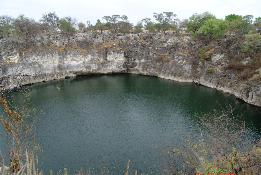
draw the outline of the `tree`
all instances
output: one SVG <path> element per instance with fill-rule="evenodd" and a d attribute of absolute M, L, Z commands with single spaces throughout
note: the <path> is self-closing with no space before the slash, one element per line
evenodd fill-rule
<path fill-rule="evenodd" d="M 225 17 L 225 21 L 227 22 L 228 26 L 228 31 L 233 32 L 231 33 L 242 35 L 248 33 L 249 29 L 250 29 L 250 25 L 252 17 L 248 15 L 248 16 L 243 17 L 239 15 L 233 14 L 231 14 Z"/>
<path fill-rule="evenodd" d="M 106 21 L 105 24 L 106 28 L 110 30 L 115 33 L 121 32 L 122 33 L 126 33 L 130 32 L 130 31 L 132 28 L 132 23 L 131 25 L 128 21 L 128 17 L 125 15 L 119 16 L 121 15 L 113 15 L 111 16 L 105 16 L 102 18 Z"/>
<path fill-rule="evenodd" d="M 257 17 L 254 22 L 254 24 L 256 27 L 261 29 L 261 17 Z"/>
<path fill-rule="evenodd" d="M 59 20 L 59 29 L 60 29 L 62 33 L 67 34 L 72 34 L 77 30 L 74 28 L 75 22 L 71 17 L 66 17 Z"/>
<path fill-rule="evenodd" d="M 257 33 L 253 33 L 255 34 L 246 34 L 245 36 L 245 40 L 242 45 L 241 50 L 243 52 L 251 54 L 254 54 L 258 52 L 261 52 L 261 35 Z"/>
<path fill-rule="evenodd" d="M 0 16 L 0 39 L 5 37 L 9 37 L 9 36 L 11 33 L 14 27 L 13 26 L 14 19 L 8 16 Z"/>
<path fill-rule="evenodd" d="M 84 23 L 80 22 L 79 24 L 78 22 L 78 28 L 80 32 L 84 32 L 85 28 L 86 30 L 86 25 Z"/>
<path fill-rule="evenodd" d="M 49 31 L 56 31 L 59 26 L 59 17 L 54 13 L 56 12 L 51 12 L 47 14 L 44 14 L 40 20 L 40 22 L 48 27 Z"/>
<path fill-rule="evenodd" d="M 137 23 L 134 27 L 134 33 L 140 33 L 144 30 L 142 30 L 144 26 L 143 25 L 141 21 Z"/>
<path fill-rule="evenodd" d="M 133 26 L 130 22 L 129 24 L 128 17 L 126 15 L 122 15 L 120 18 L 120 20 L 117 25 L 118 25 L 119 32 L 122 33 L 128 33 L 132 30 Z"/>
<path fill-rule="evenodd" d="M 225 20 L 230 22 L 238 20 L 242 20 L 242 16 L 234 14 L 230 14 L 230 15 L 225 16 Z"/>
<path fill-rule="evenodd" d="M 106 25 L 105 24 L 101 22 L 102 21 L 98 19 L 94 27 L 95 30 L 100 30 L 101 35 L 103 33 L 103 29 L 104 31 L 106 29 Z"/>
<path fill-rule="evenodd" d="M 187 30 L 193 34 L 197 34 L 196 33 L 202 25 L 204 25 L 205 22 L 210 19 L 216 19 L 214 15 L 213 15 L 208 12 L 206 12 L 202 14 L 193 14 L 189 19 L 187 23 Z"/>
<path fill-rule="evenodd" d="M 156 30 L 154 21 L 153 23 L 150 18 L 145 18 L 144 20 L 143 18 L 141 22 L 144 23 L 145 29 L 149 31 L 150 32 L 155 32 Z"/>
<path fill-rule="evenodd" d="M 111 30 L 115 33 L 117 32 L 117 27 L 116 23 L 117 24 L 119 19 L 121 19 L 120 15 L 114 15 L 110 16 L 104 16 L 103 18 L 106 22 L 106 24 L 105 24 L 107 28 Z"/>
<path fill-rule="evenodd" d="M 196 35 L 202 37 L 206 39 L 213 39 L 222 38 L 224 35 L 226 31 L 227 27 L 226 22 L 222 20 L 218 19 L 207 19 L 209 20 L 205 21 L 203 25 L 196 31 Z"/>
<path fill-rule="evenodd" d="M 20 16 L 14 20 L 14 33 L 13 35 L 19 40 L 25 43 L 26 47 L 28 47 L 35 39 L 37 35 L 41 33 L 41 28 L 40 24 L 31 19 L 28 18 L 23 15 Z"/>
<path fill-rule="evenodd" d="M 154 13 L 154 17 L 157 22 L 155 25 L 155 26 L 158 31 L 163 31 L 164 33 L 168 30 L 177 28 L 176 27 L 177 21 L 176 14 L 175 14 L 172 12 L 165 12 L 161 13 Z"/>
<path fill-rule="evenodd" d="M 243 20 L 247 22 L 248 24 L 252 24 L 253 22 L 253 17 L 254 19 L 253 15 L 245 15 L 247 16 L 243 16 Z"/>

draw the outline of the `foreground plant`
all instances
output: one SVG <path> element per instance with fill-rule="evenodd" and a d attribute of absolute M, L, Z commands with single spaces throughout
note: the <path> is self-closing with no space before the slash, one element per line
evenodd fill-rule
<path fill-rule="evenodd" d="M 11 107 L 6 98 L 0 96 L 0 105 L 3 110 L 5 115 L 0 117 L 0 124 L 9 138 L 10 138 L 11 147 L 9 153 L 10 163 L 4 161 L 4 157 L 0 156 L 2 160 L 2 165 L 0 165 L 2 174 L 7 173 L 18 174 L 16 175 L 23 174 L 26 170 L 28 175 L 32 175 L 36 174 L 35 165 L 35 156 L 30 138 L 32 134 L 32 127 L 33 129 L 32 123 L 28 122 L 23 112 L 19 113 L 17 112 Z M 4 164 L 7 163 L 7 166 Z"/>
<path fill-rule="evenodd" d="M 175 148 L 169 151 L 171 162 L 170 164 L 172 169 L 169 171 L 175 174 L 219 175 L 223 174 L 232 175 L 252 175 L 261 174 L 261 141 L 257 142 L 255 140 L 251 140 L 247 143 L 243 141 L 244 135 L 249 132 L 245 126 L 245 123 L 240 121 L 235 118 L 233 109 L 228 109 L 223 111 L 215 111 L 204 116 L 199 116 L 200 122 L 199 121 L 200 128 L 204 128 L 201 132 L 202 138 L 199 138 L 198 142 L 192 142 L 193 139 L 189 139 L 185 142 L 188 143 L 182 148 Z M 181 162 L 182 162 L 182 166 L 176 166 Z M 213 115 L 216 117 L 207 117 Z"/>

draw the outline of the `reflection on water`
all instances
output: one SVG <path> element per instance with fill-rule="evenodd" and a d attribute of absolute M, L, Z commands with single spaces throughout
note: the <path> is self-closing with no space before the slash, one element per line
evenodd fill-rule
<path fill-rule="evenodd" d="M 174 147 L 184 147 L 188 139 L 196 142 L 202 138 L 202 132 L 203 128 L 199 125 L 200 117 L 215 110 L 219 111 L 230 106 L 235 109 L 234 114 L 237 120 L 245 122 L 249 131 L 243 141 L 250 142 L 260 137 L 261 129 L 261 110 L 240 101 L 231 96 L 212 89 L 185 83 L 178 83 L 157 78 L 132 75 L 113 75 L 84 78 L 73 80 L 68 80 L 29 87 L 26 93 L 22 92 L 14 92 L 9 94 L 9 99 L 13 99 L 15 105 L 24 106 L 25 95 L 30 104 L 29 108 L 38 109 L 37 117 L 36 134 L 37 141 L 41 144 L 43 151 L 40 155 L 41 167 L 45 170 L 51 169 L 56 171 L 65 167 L 69 167 L 71 171 L 89 167 L 93 172 L 108 171 L 112 174 L 120 174 L 124 171 L 127 161 L 131 160 L 130 168 L 151 174 L 160 174 L 169 164 L 169 151 Z M 5 146 L 0 143 L 1 148 Z"/>

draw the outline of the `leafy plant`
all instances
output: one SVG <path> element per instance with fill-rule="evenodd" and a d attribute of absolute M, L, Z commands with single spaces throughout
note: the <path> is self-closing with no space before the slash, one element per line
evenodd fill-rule
<path fill-rule="evenodd" d="M 202 47 L 204 48 L 200 48 L 199 51 L 199 58 L 202 60 L 208 60 L 206 61 L 210 60 L 214 50 L 212 49 L 206 48 L 208 47 Z"/>
<path fill-rule="evenodd" d="M 214 15 L 213 15 L 208 12 L 204 12 L 206 13 L 199 14 L 195 14 L 190 17 L 187 23 L 187 30 L 193 34 L 197 34 L 196 33 L 199 29 L 202 25 L 203 26 L 206 21 L 210 19 L 216 19 Z"/>
<path fill-rule="evenodd" d="M 200 36 L 205 38 L 208 39 L 213 39 L 222 38 L 226 32 L 227 26 L 225 22 L 225 21 L 218 19 L 207 19 L 202 26 L 195 32 L 196 36 Z"/>
<path fill-rule="evenodd" d="M 241 48 L 241 51 L 247 53 L 252 54 L 258 52 L 260 52 L 261 50 L 261 35 L 257 33 L 252 33 L 254 34 L 249 34 L 245 35 L 245 40 Z"/>
<path fill-rule="evenodd" d="M 77 30 L 74 28 L 75 22 L 71 19 L 73 18 L 67 17 L 60 19 L 59 22 L 59 29 L 64 33 L 73 33 Z"/>
<path fill-rule="evenodd" d="M 239 15 L 232 14 L 227 16 L 226 15 L 225 20 L 226 22 L 228 27 L 228 31 L 232 32 L 230 33 L 240 34 L 240 35 L 248 33 L 248 32 L 250 28 L 250 23 L 249 21 L 250 19 L 246 17 L 245 18 Z"/>

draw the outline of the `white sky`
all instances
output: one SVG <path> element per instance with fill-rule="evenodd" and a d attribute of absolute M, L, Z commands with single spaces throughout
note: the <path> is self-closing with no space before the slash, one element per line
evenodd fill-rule
<path fill-rule="evenodd" d="M 42 14 L 55 11 L 58 16 L 61 17 L 70 16 L 75 18 L 79 21 L 85 22 L 88 20 L 94 23 L 97 19 L 107 15 L 119 14 L 122 15 L 124 14 L 128 16 L 130 21 L 134 23 L 146 17 L 152 17 L 153 12 L 171 11 L 178 15 L 178 19 L 184 19 L 190 17 L 194 13 L 200 13 L 208 11 L 220 18 L 222 18 L 226 15 L 234 13 L 236 14 L 245 15 L 251 14 L 256 17 L 261 15 L 261 0 L 0 0 L 0 15 L 7 15 L 15 17 L 22 14 L 37 20 L 41 18 Z"/>

